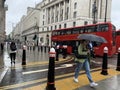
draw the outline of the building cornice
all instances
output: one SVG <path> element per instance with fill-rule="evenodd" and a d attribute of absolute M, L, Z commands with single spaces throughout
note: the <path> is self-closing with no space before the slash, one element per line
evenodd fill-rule
<path fill-rule="evenodd" d="M 41 8 L 48 8 L 55 5 L 60 3 L 61 2 L 65 0 L 55 0 L 53 1 L 52 1 L 48 3 L 43 5 Z M 43 1 L 42 3 L 44 3 Z"/>

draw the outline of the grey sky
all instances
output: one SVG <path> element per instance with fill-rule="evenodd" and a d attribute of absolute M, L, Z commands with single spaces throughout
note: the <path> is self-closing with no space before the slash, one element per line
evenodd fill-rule
<path fill-rule="evenodd" d="M 6 32 L 8 35 L 11 31 L 12 29 L 12 25 L 13 26 L 17 25 L 15 24 L 19 22 L 22 16 L 26 14 L 27 10 L 27 7 L 30 6 L 34 7 L 35 5 L 36 4 L 42 1 L 43 0 L 6 0 L 6 4 L 8 5 L 8 11 L 6 13 Z M 120 13 L 120 0 L 112 0 L 112 10 L 111 17 L 112 23 L 118 28 L 116 29 L 120 29 L 120 17 L 119 19 Z"/>
<path fill-rule="evenodd" d="M 38 3 L 42 1 L 43 0 L 6 0 L 6 4 L 8 5 L 8 11 L 6 13 L 6 33 L 8 34 L 12 31 L 12 27 L 16 25 L 16 23 L 18 23 L 20 21 L 21 17 L 27 13 L 27 7 L 29 6 L 33 7 Z"/>
<path fill-rule="evenodd" d="M 111 18 L 112 23 L 118 28 L 116 29 L 120 29 L 120 0 L 112 0 L 112 5 Z"/>

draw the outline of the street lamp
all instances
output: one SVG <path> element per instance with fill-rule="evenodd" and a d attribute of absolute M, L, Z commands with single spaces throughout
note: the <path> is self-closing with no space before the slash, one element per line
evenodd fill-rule
<path fill-rule="evenodd" d="M 105 12 L 105 17 L 104 22 L 106 22 L 107 14 L 107 2 L 109 1 L 106 0 Z"/>
<path fill-rule="evenodd" d="M 96 22 L 95 18 L 96 19 L 97 8 L 96 5 L 96 0 L 95 0 L 93 4 L 92 12 L 93 14 L 93 24 L 97 23 Z"/>

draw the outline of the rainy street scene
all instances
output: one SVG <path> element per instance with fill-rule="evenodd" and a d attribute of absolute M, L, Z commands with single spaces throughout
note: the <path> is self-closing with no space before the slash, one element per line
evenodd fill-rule
<path fill-rule="evenodd" d="M 120 1 L 112 0 L 0 0 L 0 90 L 120 90 L 120 26 L 119 24 L 120 20 L 118 19 L 120 15 L 119 8 L 120 10 Z"/>

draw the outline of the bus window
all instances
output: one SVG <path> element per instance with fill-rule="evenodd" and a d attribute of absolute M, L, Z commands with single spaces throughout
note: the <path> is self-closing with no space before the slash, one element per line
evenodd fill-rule
<path fill-rule="evenodd" d="M 113 42 L 113 46 L 117 45 L 116 44 L 115 40 L 116 36 L 116 28 L 113 24 L 112 26 L 112 34 Z"/>
<path fill-rule="evenodd" d="M 118 35 L 119 37 L 120 33 L 119 31 L 115 33 L 117 34 L 115 35 Z"/>
<path fill-rule="evenodd" d="M 112 26 L 112 30 L 116 30 L 116 28 L 113 24 Z"/>
<path fill-rule="evenodd" d="M 104 31 L 102 32 L 107 31 L 108 31 L 108 25 L 106 24 L 102 24 L 100 25 L 99 26 L 99 31 Z"/>
<path fill-rule="evenodd" d="M 85 31 L 84 28 L 79 28 L 79 32 L 82 33 L 86 32 Z"/>
<path fill-rule="evenodd" d="M 98 32 L 99 30 L 99 25 L 95 25 L 93 33 L 94 32 Z"/>
<path fill-rule="evenodd" d="M 59 32 L 58 30 L 57 35 L 60 35 L 60 31 Z"/>
<path fill-rule="evenodd" d="M 71 34 L 71 30 L 66 30 L 66 34 L 68 35 Z"/>
<path fill-rule="evenodd" d="M 58 35 L 57 34 L 57 32 L 55 30 L 52 34 L 52 36 Z"/>
<path fill-rule="evenodd" d="M 62 30 L 62 35 L 66 35 L 66 30 Z"/>
<path fill-rule="evenodd" d="M 95 27 L 93 26 L 89 26 L 85 28 L 85 32 L 94 32 Z"/>
<path fill-rule="evenodd" d="M 79 34 L 79 28 L 74 28 L 72 31 L 73 34 Z"/>
<path fill-rule="evenodd" d="M 52 36 L 55 36 L 55 32 L 52 32 Z"/>
<path fill-rule="evenodd" d="M 97 47 L 101 45 L 102 45 L 102 43 L 96 42 L 91 42 L 93 43 L 93 47 Z"/>
<path fill-rule="evenodd" d="M 112 33 L 113 42 L 113 46 L 115 46 L 116 42 L 115 43 L 116 34 L 114 30 Z"/>
<path fill-rule="evenodd" d="M 61 30 L 60 33 L 60 35 L 66 35 L 66 30 Z"/>

